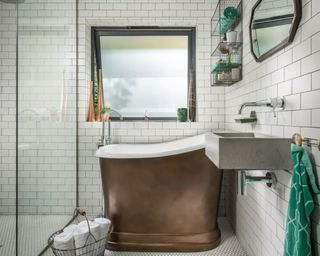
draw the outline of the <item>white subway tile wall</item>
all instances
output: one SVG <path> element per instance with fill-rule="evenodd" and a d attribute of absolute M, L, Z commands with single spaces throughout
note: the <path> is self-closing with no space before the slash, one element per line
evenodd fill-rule
<path fill-rule="evenodd" d="M 15 213 L 15 130 L 15 103 L 16 65 L 15 67 L 16 47 L 15 35 L 16 29 L 16 15 L 17 13 L 14 5 L 0 2 L 0 172 L 0 214 Z"/>
<path fill-rule="evenodd" d="M 89 93 L 89 84 L 91 77 L 91 51 L 90 30 L 91 26 L 196 26 L 197 61 L 197 122 L 193 123 L 161 122 L 112 122 L 112 138 L 115 143 L 153 143 L 174 140 L 186 136 L 190 136 L 203 133 L 216 128 L 224 128 L 224 88 L 211 88 L 209 80 L 210 60 L 210 19 L 217 1 L 207 0 L 198 0 L 194 1 L 186 0 L 160 1 L 150 0 L 146 1 L 130 0 L 108 1 L 100 0 L 79 0 L 79 68 L 80 114 L 79 118 L 80 134 L 79 140 L 80 144 L 80 203 L 94 213 L 100 213 L 102 206 L 102 194 L 98 159 L 94 157 L 97 142 L 101 133 L 101 123 L 85 123 Z M 224 193 L 222 193 L 221 208 L 220 215 L 224 215 Z M 158 97 L 166 97 L 164 93 Z"/>
<path fill-rule="evenodd" d="M 301 23 L 293 43 L 270 58 L 261 63 L 256 63 L 250 51 L 249 30 L 251 9 L 256 0 L 244 1 L 244 75 L 243 80 L 225 91 L 226 121 L 225 128 L 243 131 L 253 131 L 267 133 L 279 136 L 291 137 L 293 133 L 298 132 L 307 137 L 320 138 L 320 71 L 320 30 L 319 23 L 320 17 L 319 0 L 303 0 L 303 15 Z M 227 173 L 226 182 L 226 191 L 234 191 L 226 194 L 226 210 L 228 218 L 232 223 L 241 244 L 249 255 L 263 255 L 268 256 L 283 255 L 283 247 L 285 231 L 285 225 L 291 182 L 291 174 L 283 171 L 277 172 L 278 183 L 276 189 L 270 189 L 261 184 L 248 185 L 248 196 L 237 196 L 235 190 L 236 178 L 234 173 Z M 234 123 L 234 119 L 238 118 L 237 111 L 240 104 L 246 101 L 254 101 L 261 100 L 278 96 L 284 96 L 287 106 L 285 110 L 277 112 L 277 118 L 274 118 L 269 108 L 256 108 L 258 120 L 257 125 L 243 125 Z M 313 215 L 313 245 L 315 255 L 320 255 L 319 216 L 319 197 L 315 196 L 316 209 Z M 309 148 L 314 164 L 314 169 L 319 182 L 320 172 L 320 152 L 315 148 Z M 241 116 L 249 115 L 251 108 L 247 108 Z"/>
<path fill-rule="evenodd" d="M 60 95 L 62 81 L 67 79 L 70 98 L 74 99 L 74 70 L 75 64 L 73 60 L 75 47 L 74 32 L 71 28 L 75 21 L 73 1 L 63 3 L 45 0 L 38 2 L 26 2 L 19 5 L 19 21 L 21 25 L 19 49 L 21 53 L 19 57 L 20 65 L 19 77 L 20 109 L 32 108 L 44 108 L 39 124 L 33 120 L 33 115 L 29 110 L 20 119 L 22 123 L 19 130 L 20 142 L 26 144 L 36 142 L 37 132 L 37 125 L 40 125 L 40 145 L 50 139 L 50 146 L 44 146 L 40 149 L 24 150 L 19 156 L 21 173 L 20 177 L 21 193 L 19 202 L 22 213 L 68 213 L 73 201 L 74 184 L 71 184 L 74 155 L 73 138 L 74 122 L 58 123 L 47 120 L 52 114 L 48 109 L 53 106 L 60 107 L 53 95 Z M 80 205 L 85 207 L 93 214 L 101 213 L 102 199 L 99 164 L 94 154 L 101 131 L 101 123 L 86 123 L 86 117 L 91 67 L 90 27 L 94 25 L 105 26 L 147 25 L 156 26 L 195 26 L 197 30 L 197 95 L 198 117 L 196 123 L 156 122 L 125 122 L 113 123 L 112 135 L 114 142 L 127 143 L 153 143 L 174 140 L 184 136 L 191 136 L 224 127 L 224 88 L 209 88 L 210 26 L 210 18 L 217 2 L 209 0 L 188 1 L 134 1 L 130 0 L 116 1 L 79 0 L 79 102 L 80 194 Z M 4 107 L 1 113 L 1 139 L 9 145 L 1 142 L 1 165 L 9 171 L 1 171 L 1 214 L 14 213 L 14 205 L 15 189 L 14 185 L 15 151 L 14 141 L 15 137 L 15 35 L 14 30 L 8 27 L 10 22 L 14 29 L 15 21 L 13 14 L 14 5 L 1 3 L 1 86 L 2 98 L 1 103 Z M 49 30 L 61 29 L 61 24 L 66 26 L 59 32 L 65 40 L 53 38 L 54 30 L 45 34 L 43 24 Z M 53 57 L 60 58 L 59 51 L 66 55 L 67 62 L 52 61 Z M 221 206 L 221 215 L 224 215 L 224 194 L 222 194 Z M 69 106 L 69 114 L 74 113 L 72 101 Z M 12 66 L 11 73 L 8 73 L 8 63 Z M 61 67 L 67 67 L 64 76 Z M 8 47 L 13 53 L 9 56 L 7 51 Z M 63 199 L 57 198 L 58 194 L 63 195 Z M 42 82 L 45 91 L 40 87 Z M 57 190 L 57 194 L 49 192 Z M 37 49 L 41 52 L 37 55 Z M 10 179 L 11 183 L 6 182 Z"/>
<path fill-rule="evenodd" d="M 62 2 L 46 0 L 42 1 L 27 1 L 19 4 L 18 12 L 19 18 L 19 45 L 18 49 L 19 57 L 19 87 L 18 91 L 19 99 L 19 136 L 18 140 L 19 144 L 18 156 L 19 162 L 19 190 L 18 201 L 20 214 L 72 214 L 75 205 L 76 177 L 76 134 L 75 73 L 76 69 L 75 54 L 76 39 L 75 34 L 76 18 L 75 1 L 71 0 Z M 1 21 L 0 30 L 1 35 L 0 44 L 0 88 L 1 92 L 0 161 L 1 172 L 0 177 L 0 214 L 15 214 L 15 123 L 16 119 L 15 110 L 16 40 L 16 4 L 7 4 L 0 2 L 0 17 Z"/>
<path fill-rule="evenodd" d="M 295 132 L 299 132 L 305 137 L 320 138 L 320 107 L 319 103 L 320 75 L 320 31 L 319 27 L 320 15 L 320 5 L 318 0 L 303 0 L 303 19 L 293 43 L 272 57 L 259 64 L 255 62 L 250 52 L 248 29 L 251 9 L 256 0 L 244 0 L 244 31 L 243 80 L 229 88 L 211 88 L 209 80 L 210 60 L 210 19 L 217 1 L 209 0 L 107 0 L 79 0 L 79 102 L 80 205 L 86 207 L 91 214 L 101 213 L 102 203 L 102 194 L 98 161 L 94 156 L 97 141 L 101 132 L 101 124 L 85 122 L 87 110 L 90 75 L 90 26 L 107 26 L 147 25 L 172 26 L 195 26 L 197 30 L 197 93 L 198 121 L 193 123 L 157 122 L 114 122 L 112 131 L 113 141 L 123 143 L 152 143 L 172 140 L 185 136 L 190 136 L 220 128 L 267 133 L 279 136 L 290 136 Z M 235 229 L 239 240 L 249 255 L 282 255 L 285 219 L 289 196 L 291 177 L 289 173 L 278 171 L 277 176 L 279 182 L 276 189 L 270 189 L 263 185 L 249 185 L 247 197 L 237 197 L 235 193 L 235 177 L 231 172 L 227 172 L 226 185 L 227 194 L 223 193 L 221 203 L 221 214 L 224 214 L 224 198 L 227 197 L 227 214 Z M 0 88 L 1 92 L 0 129 L 0 166 L 1 170 L 0 183 L 0 214 L 14 213 L 15 191 L 15 58 L 15 11 L 13 5 L 0 3 Z M 42 163 L 38 166 L 39 170 L 35 170 L 35 162 L 28 165 L 31 176 L 22 178 L 22 182 L 26 182 L 24 208 L 28 212 L 42 200 L 49 199 L 45 211 L 54 213 L 54 205 L 68 206 L 69 199 L 58 201 L 53 197 L 70 192 L 70 185 L 62 184 L 64 170 L 58 165 L 50 174 L 60 170 L 59 175 L 54 175 L 52 181 L 61 185 L 58 194 L 50 194 L 45 191 L 47 184 L 43 184 L 43 191 L 34 195 L 33 190 L 27 190 L 34 184 L 29 179 L 50 179 L 45 174 L 53 165 L 44 154 Z M 245 101 L 260 100 L 279 95 L 285 97 L 287 106 L 285 111 L 277 112 L 277 118 L 267 109 L 257 109 L 259 122 L 254 126 L 234 123 L 239 105 Z M 32 25 L 40 25 L 45 15 L 51 21 L 58 22 L 61 18 L 61 6 L 47 2 L 42 10 L 35 11 L 31 8 L 22 12 L 27 17 L 34 17 Z M 313 220 L 314 231 L 313 242 L 317 255 L 319 255 L 319 197 L 315 197 L 317 204 Z M 56 161 L 69 150 L 66 145 L 57 143 L 53 149 Z M 320 171 L 320 153 L 312 147 L 313 160 L 317 175 Z M 57 135 L 58 127 L 53 127 L 48 136 Z M 74 50 L 75 41 L 66 43 Z M 243 116 L 248 115 L 251 108 L 244 110 Z M 26 135 L 32 134 L 32 122 Z M 59 85 L 53 82 L 52 89 Z M 67 11 L 62 16 L 69 16 Z M 30 95 L 30 102 L 35 99 Z M 26 66 L 24 74 L 28 74 Z M 56 42 L 52 40 L 48 45 Z M 31 155 L 36 153 L 30 150 Z M 30 155 L 25 155 L 26 160 Z"/>

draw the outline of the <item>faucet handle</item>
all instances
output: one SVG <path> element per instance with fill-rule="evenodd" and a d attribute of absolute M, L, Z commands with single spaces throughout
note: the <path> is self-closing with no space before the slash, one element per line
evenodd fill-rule
<path fill-rule="evenodd" d="M 273 112 L 274 117 L 276 117 L 276 113 L 275 110 L 276 108 L 283 109 L 284 109 L 285 103 L 284 99 L 279 97 L 274 97 L 276 98 L 271 98 L 268 100 L 270 103 L 271 108 L 272 106 Z"/>
<path fill-rule="evenodd" d="M 279 108 L 283 109 L 285 104 L 284 99 L 279 97 L 274 97 L 276 98 L 270 98 L 269 101 L 272 107 L 275 108 Z"/>
<path fill-rule="evenodd" d="M 97 148 L 99 148 L 105 145 L 105 144 L 102 139 L 99 139 L 97 143 L 96 144 Z"/>

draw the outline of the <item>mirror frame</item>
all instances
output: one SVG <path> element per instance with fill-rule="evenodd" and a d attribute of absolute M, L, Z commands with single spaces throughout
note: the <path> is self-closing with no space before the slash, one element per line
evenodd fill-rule
<path fill-rule="evenodd" d="M 263 0 L 258 0 L 254 6 L 253 7 L 251 12 L 251 16 L 249 25 L 249 29 L 250 43 L 251 53 L 257 62 L 261 62 L 268 58 L 287 46 L 293 41 L 300 23 L 302 14 L 301 1 L 302 0 L 292 0 L 294 5 L 294 17 L 293 22 L 290 29 L 288 37 L 287 37 L 281 42 L 265 53 L 263 54 L 259 57 L 257 57 L 253 50 L 252 25 L 256 8 L 258 7 Z"/>

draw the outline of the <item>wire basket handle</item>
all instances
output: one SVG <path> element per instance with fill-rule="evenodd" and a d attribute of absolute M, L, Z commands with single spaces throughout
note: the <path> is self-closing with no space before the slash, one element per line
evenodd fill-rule
<path fill-rule="evenodd" d="M 85 245 L 87 245 L 93 242 L 90 241 L 89 243 L 89 237 L 91 236 L 94 240 L 94 242 L 97 242 L 98 241 L 92 233 L 90 227 L 89 223 L 88 222 L 89 233 L 86 239 Z"/>
<path fill-rule="evenodd" d="M 76 218 L 80 215 L 85 217 L 87 219 L 86 215 L 86 211 L 83 209 L 78 207 L 76 208 L 75 208 L 72 219 L 61 229 L 56 232 L 57 233 L 62 233 L 64 229 L 72 223 L 73 223 Z M 49 238 L 48 240 L 48 244 L 38 255 L 38 256 L 42 256 L 52 245 L 53 243 L 53 239 Z M 89 228 L 89 233 L 90 231 L 90 226 Z M 88 220 L 87 221 L 88 223 Z"/>
<path fill-rule="evenodd" d="M 86 216 L 86 212 L 85 209 L 81 208 L 77 207 L 79 208 L 75 208 L 74 212 L 74 216 L 83 215 L 81 216 Z"/>
<path fill-rule="evenodd" d="M 98 241 L 96 237 L 93 234 L 91 230 L 89 221 L 86 215 L 86 214 L 85 210 L 80 208 L 76 208 L 74 214 L 75 218 L 76 218 L 80 215 L 82 215 L 86 220 L 88 228 L 89 233 L 86 239 L 85 245 L 87 245 L 89 240 L 90 235 L 94 240 L 94 242 L 97 242 Z"/>
<path fill-rule="evenodd" d="M 89 221 L 86 215 L 86 211 L 84 209 L 77 207 L 79 208 L 75 208 L 73 216 L 73 220 L 72 218 L 69 222 L 64 228 L 72 223 L 79 215 L 83 216 L 86 220 L 88 228 L 89 234 L 86 239 L 85 245 L 87 245 L 89 240 L 90 235 L 92 238 L 93 236 L 94 242 L 98 242 L 97 241 L 96 237 L 92 234 Z"/>

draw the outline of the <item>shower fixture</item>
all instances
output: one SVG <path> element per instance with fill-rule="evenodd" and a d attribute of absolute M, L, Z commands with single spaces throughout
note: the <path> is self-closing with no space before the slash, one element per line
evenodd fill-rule
<path fill-rule="evenodd" d="M 101 138 L 98 142 L 97 144 L 98 148 L 102 146 L 108 145 L 112 143 L 111 134 L 111 118 L 115 116 L 112 115 L 112 113 L 116 114 L 119 118 L 119 120 L 123 120 L 123 118 L 122 114 L 115 110 L 110 108 L 109 113 L 110 115 L 108 119 L 108 134 L 106 138 L 105 131 L 105 121 L 103 118 L 102 123 L 102 134 Z"/>

